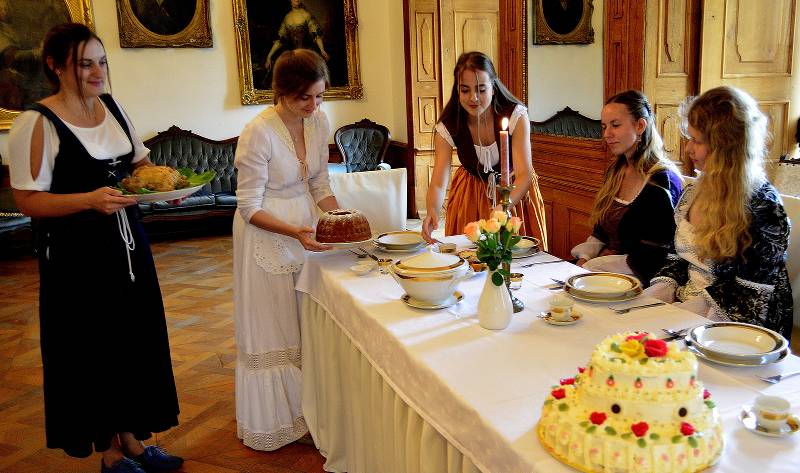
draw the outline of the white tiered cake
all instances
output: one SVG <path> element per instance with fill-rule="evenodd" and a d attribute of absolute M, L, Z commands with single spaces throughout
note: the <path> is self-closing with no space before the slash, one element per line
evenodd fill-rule
<path fill-rule="evenodd" d="M 713 464 L 718 460 L 723 448 L 722 432 L 718 412 L 708 393 L 697 379 L 697 360 L 693 354 L 679 349 L 677 343 L 666 343 L 647 333 L 624 333 L 606 338 L 594 349 L 590 363 L 573 378 L 562 379 L 559 386 L 554 386 L 544 405 L 537 433 L 545 448 L 559 460 L 579 470 L 590 472 L 696 472 Z"/>

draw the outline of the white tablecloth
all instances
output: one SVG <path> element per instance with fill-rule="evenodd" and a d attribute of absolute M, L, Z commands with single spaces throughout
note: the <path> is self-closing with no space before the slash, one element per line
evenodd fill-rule
<path fill-rule="evenodd" d="M 609 334 L 630 330 L 658 331 L 661 327 L 684 328 L 706 321 L 697 315 L 668 306 L 639 310 L 620 317 L 601 304 L 576 304 L 584 319 L 572 326 L 550 326 L 535 316 L 545 308 L 552 292 L 542 287 L 552 283 L 551 278 L 564 279 L 583 270 L 568 263 L 541 265 L 519 270 L 525 274 L 522 288 L 516 293 L 527 305 L 504 331 L 488 331 L 477 325 L 477 301 L 486 276 L 480 275 L 459 285 L 465 300 L 447 310 L 423 311 L 406 307 L 400 300 L 403 290 L 390 276 L 374 272 L 362 278 L 346 269 L 355 262 L 352 254 L 342 251 L 311 255 L 298 279 L 297 289 L 319 305 L 391 390 L 454 448 L 484 472 L 572 471 L 549 456 L 539 443 L 535 431 L 541 407 L 551 385 L 585 365 L 594 346 Z M 756 368 L 728 368 L 700 362 L 699 377 L 711 392 L 722 415 L 726 442 L 725 451 L 716 472 L 795 472 L 800 454 L 800 442 L 797 438 L 775 439 L 758 436 L 743 429 L 737 418 L 740 408 L 761 392 L 783 395 L 796 403 L 800 396 L 800 377 L 791 378 L 771 387 L 752 375 L 800 370 L 800 359 L 793 355 L 779 364 Z M 342 388 L 340 379 L 321 373 L 306 365 L 305 354 L 314 352 L 313 337 L 303 335 L 305 393 L 325 394 Z M 352 458 L 381 456 L 381 451 L 355 452 L 359 445 L 324 445 L 320 445 L 323 454 L 336 457 L 352 473 L 369 470 L 347 462 Z M 333 412 L 328 408 L 325 419 L 313 419 L 308 423 L 312 431 L 346 422 L 354 414 L 345 409 Z M 374 432 L 363 432 L 365 438 L 377 443 L 383 437 Z M 542 260 L 554 257 L 542 253 L 526 261 Z M 304 406 L 315 401 L 311 395 L 304 397 Z M 381 415 L 378 408 L 372 415 Z"/>

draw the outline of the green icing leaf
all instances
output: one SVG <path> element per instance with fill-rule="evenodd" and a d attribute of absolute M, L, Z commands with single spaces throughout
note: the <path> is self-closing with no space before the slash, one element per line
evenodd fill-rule
<path fill-rule="evenodd" d="M 637 440 L 637 444 L 642 448 L 645 448 L 647 445 L 647 443 L 645 439 L 644 438 L 640 438 Z"/>
<path fill-rule="evenodd" d="M 551 399 L 547 399 L 546 401 L 545 399 L 544 405 L 548 405 L 552 403 L 554 401 Z"/>
<path fill-rule="evenodd" d="M 569 408 L 568 404 L 562 403 L 558 405 L 559 412 L 560 411 L 567 411 Z"/>
<path fill-rule="evenodd" d="M 656 433 L 651 433 L 649 437 L 653 440 L 656 441 L 660 439 L 660 435 Z"/>
<path fill-rule="evenodd" d="M 605 427 L 605 431 L 608 435 L 612 435 L 613 436 L 617 434 L 616 430 L 612 427 L 611 426 L 607 426 Z"/>
<path fill-rule="evenodd" d="M 622 351 L 618 345 L 617 343 L 612 343 L 610 347 L 612 351 L 619 353 L 622 353 Z"/>
<path fill-rule="evenodd" d="M 675 444 L 680 443 L 683 437 L 682 435 L 676 435 L 671 438 L 672 443 Z"/>
<path fill-rule="evenodd" d="M 639 360 L 640 364 L 642 364 L 643 365 L 648 363 L 649 358 L 642 358 Z"/>
<path fill-rule="evenodd" d="M 687 438 L 688 442 L 693 448 L 697 448 L 698 447 L 698 443 L 696 439 L 692 436 L 691 436 Z"/>
<path fill-rule="evenodd" d="M 592 433 L 596 430 L 597 426 L 595 425 L 590 425 L 586 430 L 587 433 Z"/>
<path fill-rule="evenodd" d="M 583 421 L 578 424 L 582 427 L 587 427 L 589 424 L 589 422 L 587 421 Z"/>
<path fill-rule="evenodd" d="M 712 409 L 716 407 L 714 402 L 710 400 L 705 400 L 707 401 L 704 401 L 706 406 L 710 409 Z"/>
<path fill-rule="evenodd" d="M 630 432 L 628 432 L 621 435 L 621 438 L 626 439 L 630 438 L 633 434 Z"/>

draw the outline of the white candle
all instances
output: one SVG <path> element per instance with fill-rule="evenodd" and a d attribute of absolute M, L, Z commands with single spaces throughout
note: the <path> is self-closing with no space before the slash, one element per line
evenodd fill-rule
<path fill-rule="evenodd" d="M 501 175 L 501 185 L 506 186 L 510 185 L 510 172 L 509 149 L 508 122 L 509 122 L 508 118 L 504 117 L 501 122 L 502 129 L 499 133 L 500 139 L 500 145 L 499 149 L 500 153 Z"/>

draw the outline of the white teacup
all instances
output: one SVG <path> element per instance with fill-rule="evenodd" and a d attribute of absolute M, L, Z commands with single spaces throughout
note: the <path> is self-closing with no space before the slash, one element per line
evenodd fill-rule
<path fill-rule="evenodd" d="M 776 396 L 763 395 L 756 398 L 753 407 L 753 412 L 755 413 L 758 425 L 769 431 L 779 431 L 786 423 L 790 414 L 790 403 L 786 399 Z"/>
<path fill-rule="evenodd" d="M 554 320 L 564 322 L 572 320 L 574 302 L 564 294 L 554 294 L 550 301 L 550 317 Z"/>

